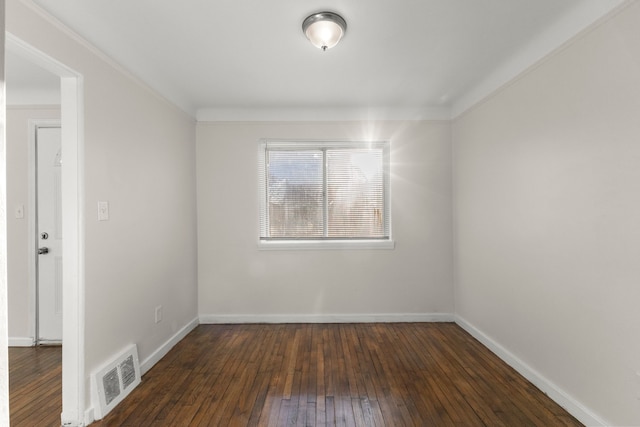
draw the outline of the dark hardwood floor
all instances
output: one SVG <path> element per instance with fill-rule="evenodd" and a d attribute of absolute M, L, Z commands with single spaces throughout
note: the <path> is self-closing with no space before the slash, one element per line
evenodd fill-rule
<path fill-rule="evenodd" d="M 9 348 L 10 413 L 10 422 L 12 427 L 41 427 L 55 426 L 59 427 L 61 423 L 60 418 L 62 403 L 61 378 L 61 368 L 62 352 L 60 346 L 43 346 L 39 347 L 26 347 Z"/>
<path fill-rule="evenodd" d="M 580 423 L 459 327 L 450 323 L 402 324 L 200 325 L 145 375 L 141 384 L 117 407 L 95 426 L 368 426 L 580 426 Z M 18 376 L 11 365 L 11 421 L 17 425 L 41 426 L 55 425 L 41 413 L 48 411 L 59 422 L 60 387 L 53 384 L 53 377 L 59 377 L 59 367 L 52 373 L 39 372 L 32 364 L 42 364 L 50 349 L 42 348 L 35 362 L 18 361 L 27 374 Z M 53 388 L 41 397 L 34 397 L 43 390 L 37 378 Z M 58 407 L 48 406 L 46 411 L 37 411 L 55 399 Z M 11 348 L 12 363 L 19 357 Z"/>
<path fill-rule="evenodd" d="M 201 325 L 179 344 L 143 378 L 143 382 L 127 399 L 96 426 L 323 426 L 327 425 L 348 426 L 576 426 L 580 423 L 459 327 L 454 324 L 419 324 L 220 325 Z"/>

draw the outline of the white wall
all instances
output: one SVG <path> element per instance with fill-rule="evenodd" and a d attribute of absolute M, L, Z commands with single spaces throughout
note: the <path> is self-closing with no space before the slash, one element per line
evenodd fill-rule
<path fill-rule="evenodd" d="M 7 5 L 7 30 L 16 36 L 83 75 L 84 79 L 84 110 L 86 230 L 85 278 L 86 284 L 85 383 L 89 391 L 89 374 L 131 343 L 137 343 L 141 361 L 154 356 L 155 352 L 180 329 L 192 323 L 197 318 L 195 174 L 195 121 L 124 73 L 86 45 L 46 19 L 26 2 L 10 0 Z M 110 221 L 97 222 L 97 201 L 108 201 L 110 205 Z M 154 309 L 158 304 L 164 306 L 164 320 L 154 324 Z"/>
<path fill-rule="evenodd" d="M 0 424 L 8 425 L 10 420 L 9 413 L 9 386 L 7 340 L 8 335 L 7 314 L 8 309 L 7 298 L 7 269 L 6 234 L 0 232 Z M 1 56 L 0 64 L 0 116 L 0 227 L 6 228 L 6 178 L 6 157 L 5 132 L 6 128 L 4 70 L 4 61 L 5 51 L 4 47 L 5 7 L 4 1 L 0 0 L 0 52 Z"/>
<path fill-rule="evenodd" d="M 432 314 L 452 314 L 453 308 L 451 233 L 451 173 L 450 126 L 448 122 L 417 122 L 413 122 L 215 123 L 199 123 L 197 128 L 199 312 L 203 322 L 262 320 L 308 321 L 340 319 L 352 320 L 428 318 Z M 391 139 L 392 232 L 396 245 L 395 250 L 294 251 L 261 251 L 257 250 L 258 232 L 257 156 L 259 138 L 316 139 Z"/>
<path fill-rule="evenodd" d="M 8 279 L 8 299 L 9 303 L 8 316 L 8 322 L 10 343 L 20 343 L 24 344 L 34 339 L 33 332 L 35 316 L 29 279 L 29 260 L 28 245 L 29 213 L 33 207 L 29 204 L 28 179 L 29 166 L 28 162 L 29 120 L 36 119 L 45 119 L 49 120 L 60 119 L 60 108 L 53 106 L 7 106 L 7 113 L 7 213 Z M 14 211 L 16 206 L 24 206 L 24 217 L 20 219 L 15 218 Z"/>
<path fill-rule="evenodd" d="M 640 2 L 632 2 L 624 12 L 581 37 L 454 122 L 454 185 L 456 268 L 456 314 L 591 412 L 594 419 L 609 425 L 640 425 L 640 309 L 640 94 Z"/>

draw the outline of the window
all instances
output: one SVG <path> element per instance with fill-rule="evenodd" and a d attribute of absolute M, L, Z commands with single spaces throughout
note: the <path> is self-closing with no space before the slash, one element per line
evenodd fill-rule
<path fill-rule="evenodd" d="M 348 247 L 383 248 L 393 248 L 390 238 L 389 177 L 389 142 L 295 142 L 261 141 L 259 154 L 260 216 L 260 248 L 344 248 Z"/>

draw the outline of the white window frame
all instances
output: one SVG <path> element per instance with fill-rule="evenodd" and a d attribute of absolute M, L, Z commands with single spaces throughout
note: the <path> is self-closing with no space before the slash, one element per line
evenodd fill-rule
<path fill-rule="evenodd" d="M 341 140 L 337 141 L 327 140 L 284 140 L 262 139 L 259 143 L 258 163 L 259 211 L 258 248 L 262 250 L 308 250 L 325 249 L 329 250 L 360 249 L 395 249 L 395 243 L 392 238 L 391 205 L 390 172 L 390 141 L 347 141 Z M 382 239 L 290 239 L 266 240 L 261 238 L 262 232 L 267 225 L 263 220 L 268 212 L 266 182 L 266 155 L 267 147 L 272 148 L 293 149 L 297 148 L 302 149 L 325 149 L 341 147 L 356 148 L 366 148 L 379 147 L 383 148 L 384 174 L 384 190 L 385 214 L 388 225 L 389 237 Z"/>

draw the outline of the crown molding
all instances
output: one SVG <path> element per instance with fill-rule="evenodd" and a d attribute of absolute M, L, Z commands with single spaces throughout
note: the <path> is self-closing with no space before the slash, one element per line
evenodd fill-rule
<path fill-rule="evenodd" d="M 243 121 L 260 122 L 287 122 L 348 121 L 422 120 L 450 120 L 452 111 L 447 107 L 390 107 L 386 108 L 378 107 L 376 108 L 207 108 L 198 110 L 196 117 L 197 122 L 239 122 Z"/>
<path fill-rule="evenodd" d="M 578 39 L 587 32 L 593 30 L 631 4 L 634 0 L 599 0 L 597 1 L 581 2 L 570 12 L 554 23 L 527 44 L 514 55 L 500 65 L 489 75 L 473 88 L 456 101 L 452 107 L 452 119 L 457 118 L 529 70 Z"/>
<path fill-rule="evenodd" d="M 12 106 L 27 105 L 25 106 L 42 105 L 55 105 L 59 108 L 61 100 L 59 90 L 20 88 L 12 89 L 9 84 L 6 90 L 6 99 L 7 107 Z"/>
<path fill-rule="evenodd" d="M 81 46 L 105 63 L 163 102 L 174 108 L 179 112 L 187 116 L 191 120 L 195 118 L 196 109 L 186 100 L 177 96 L 170 96 L 162 92 L 151 85 L 101 50 L 61 21 L 52 15 L 32 0 L 21 0 L 20 3 L 27 7 L 33 12 L 67 37 Z M 10 35 L 12 42 L 24 44 L 18 36 Z"/>
<path fill-rule="evenodd" d="M 52 111 L 61 111 L 61 104 L 7 104 L 6 107 L 7 110 L 27 110 L 31 111 L 35 110 Z"/>

